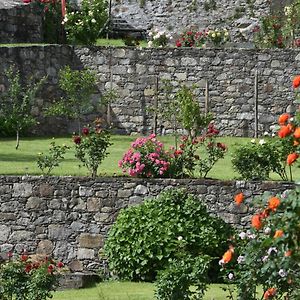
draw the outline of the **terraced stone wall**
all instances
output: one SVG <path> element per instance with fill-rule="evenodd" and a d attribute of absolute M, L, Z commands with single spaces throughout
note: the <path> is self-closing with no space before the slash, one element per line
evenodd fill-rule
<path fill-rule="evenodd" d="M 32 254 L 52 255 L 56 258 L 64 261 L 72 271 L 90 271 L 97 270 L 104 265 L 98 254 L 102 249 L 109 229 L 116 219 L 120 209 L 143 202 L 146 198 L 158 195 L 164 189 L 184 188 L 198 197 L 200 202 L 204 202 L 209 212 L 222 218 L 227 222 L 236 227 L 248 227 L 251 213 L 245 203 L 238 207 L 233 202 L 233 196 L 238 192 L 242 191 L 247 197 L 246 202 L 251 201 L 251 197 L 261 194 L 265 191 L 269 191 L 274 194 L 294 188 L 294 184 L 275 182 L 250 182 L 236 181 L 155 179 L 151 180 L 123 178 L 97 178 L 93 180 L 89 178 L 67 177 L 0 176 L 0 256 L 5 259 L 9 250 L 19 252 L 25 249 Z"/>

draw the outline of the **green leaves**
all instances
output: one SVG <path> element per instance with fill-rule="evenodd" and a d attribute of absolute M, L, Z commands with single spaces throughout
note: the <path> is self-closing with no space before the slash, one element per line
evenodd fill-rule
<path fill-rule="evenodd" d="M 105 252 L 108 257 L 110 269 L 122 279 L 139 280 L 151 281 L 155 279 L 157 272 L 166 268 L 170 260 L 172 260 L 177 256 L 179 249 L 183 243 L 187 252 L 193 256 L 197 256 L 200 253 L 206 254 L 210 256 L 220 256 L 223 251 L 226 247 L 226 242 L 230 234 L 231 230 L 229 225 L 225 224 L 222 220 L 209 216 L 204 206 L 199 203 L 198 199 L 181 190 L 168 190 L 159 195 L 156 199 L 149 199 L 142 204 L 123 210 L 118 216 L 117 220 L 110 230 L 105 246 Z M 139 270 L 138 275 L 134 270 Z"/>

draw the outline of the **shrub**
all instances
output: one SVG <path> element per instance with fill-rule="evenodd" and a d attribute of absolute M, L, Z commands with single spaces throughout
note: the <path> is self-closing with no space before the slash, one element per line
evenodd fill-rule
<path fill-rule="evenodd" d="M 163 30 L 153 29 L 148 34 L 149 38 L 148 47 L 166 47 L 172 38 L 170 34 Z"/>
<path fill-rule="evenodd" d="M 194 29 L 189 29 L 180 34 L 180 37 L 176 40 L 175 45 L 176 43 L 176 47 L 203 47 L 205 44 L 207 40 L 207 33 L 209 33 L 205 30 L 201 31 L 197 31 Z"/>
<path fill-rule="evenodd" d="M 186 243 L 186 249 L 187 253 L 193 256 L 197 256 L 201 253 L 215 258 L 226 245 L 226 241 L 231 231 L 230 226 L 220 219 L 210 216 L 207 212 L 205 206 L 200 203 L 198 199 L 181 190 L 169 190 L 162 193 L 155 199 L 146 200 L 143 204 L 131 207 L 121 211 L 115 223 L 110 230 L 108 236 L 105 246 L 105 252 L 108 257 L 110 269 L 114 273 L 121 279 L 140 280 L 151 281 L 155 279 L 157 272 L 166 268 L 171 260 L 175 258 L 177 254 L 178 237 L 182 236 Z"/>
<path fill-rule="evenodd" d="M 22 254 L 21 256 L 15 259 L 9 259 L 9 261 L 0 264 L 0 291 L 1 299 L 6 300 L 14 299 L 19 300 L 44 300 L 50 298 L 52 298 L 51 291 L 54 291 L 58 283 L 58 277 L 59 273 L 58 270 L 64 265 L 60 262 L 56 264 L 53 260 L 47 258 L 41 261 L 32 261 L 26 254 Z"/>
<path fill-rule="evenodd" d="M 232 242 L 235 247 L 231 247 L 231 256 L 227 250 L 220 263 L 223 265 L 226 279 L 230 275 L 231 280 L 230 283 L 235 283 L 238 290 L 238 299 L 245 299 L 249 300 L 260 299 L 299 299 L 300 295 L 300 259 L 299 255 L 300 237 L 299 231 L 300 215 L 300 190 L 298 189 L 292 191 L 286 192 L 279 196 L 270 195 L 269 193 L 255 199 L 252 204 L 258 210 L 251 220 L 252 227 L 249 231 L 237 233 Z M 263 294 L 259 295 L 257 287 L 261 285 L 263 288 Z"/>
<path fill-rule="evenodd" d="M 158 278 L 155 283 L 156 289 L 155 291 L 156 299 L 161 300 L 169 299 L 176 300 L 201 299 L 207 287 L 207 283 L 209 282 L 208 275 L 208 271 L 211 259 L 209 256 L 201 256 L 203 255 L 195 257 L 187 256 L 173 260 L 166 269 L 162 271 L 158 274 Z M 192 285 L 194 289 L 190 289 Z"/>
<path fill-rule="evenodd" d="M 65 27 L 68 42 L 73 44 L 77 44 L 90 45 L 95 43 L 108 18 L 106 9 L 107 7 L 107 1 L 103 0 L 83 0 L 80 6 L 80 10 L 68 7 L 68 12 L 65 16 L 63 23 Z"/>
<path fill-rule="evenodd" d="M 96 119 L 94 128 L 90 127 L 83 127 L 81 136 L 73 136 L 73 140 L 75 144 L 75 156 L 89 171 L 92 177 L 96 177 L 99 165 L 100 165 L 104 158 L 108 155 L 107 148 L 111 145 L 110 140 L 110 133 L 100 128 L 100 121 Z"/>

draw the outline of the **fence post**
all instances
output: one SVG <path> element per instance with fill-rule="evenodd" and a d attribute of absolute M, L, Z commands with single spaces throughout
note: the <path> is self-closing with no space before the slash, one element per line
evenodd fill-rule
<path fill-rule="evenodd" d="M 255 124 L 254 133 L 254 137 L 257 138 L 258 138 L 258 72 L 256 69 L 255 73 L 254 92 L 254 98 L 255 96 L 254 103 L 254 120 L 255 118 L 254 126 Z"/>
<path fill-rule="evenodd" d="M 155 81 L 155 92 L 154 103 L 154 107 L 153 124 L 153 132 L 156 136 L 157 132 L 157 121 L 158 115 L 157 117 L 158 103 L 158 96 L 159 80 L 158 76 L 156 76 Z"/>

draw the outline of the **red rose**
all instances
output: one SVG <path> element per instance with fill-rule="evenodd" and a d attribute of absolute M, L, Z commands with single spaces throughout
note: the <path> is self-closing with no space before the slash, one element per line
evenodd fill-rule
<path fill-rule="evenodd" d="M 60 262 L 57 263 L 57 267 L 60 268 L 62 268 L 64 265 L 64 263 L 60 261 Z"/>
<path fill-rule="evenodd" d="M 80 144 L 81 142 L 81 137 L 79 136 L 74 136 L 73 138 L 73 142 L 76 144 Z"/>
<path fill-rule="evenodd" d="M 82 129 L 82 134 L 84 135 L 88 135 L 89 133 L 89 128 L 85 127 Z"/>

